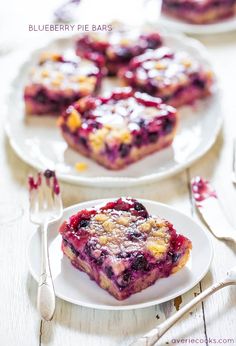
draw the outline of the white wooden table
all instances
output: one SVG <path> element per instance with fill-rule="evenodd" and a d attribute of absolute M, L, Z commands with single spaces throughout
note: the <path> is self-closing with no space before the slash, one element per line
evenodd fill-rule
<path fill-rule="evenodd" d="M 28 272 L 26 253 L 27 241 L 32 231 L 32 227 L 28 221 L 28 196 L 26 186 L 27 175 L 33 170 L 19 159 L 10 147 L 3 130 L 3 118 L 4 110 L 1 106 L 0 147 L 0 308 L 1 313 L 0 326 L 0 345 L 9 346 L 33 346 L 37 345 L 52 346 L 100 346 L 127 345 L 136 338 L 140 336 L 175 312 L 180 307 L 215 281 L 221 278 L 231 266 L 235 265 L 235 246 L 225 242 L 221 242 L 211 236 L 214 248 L 214 257 L 210 270 L 204 279 L 190 291 L 182 296 L 161 305 L 143 309 L 120 312 L 102 311 L 79 307 L 58 299 L 55 317 L 52 322 L 41 322 L 36 310 L 36 299 L 37 285 Z M 232 140 L 236 133 L 236 32 L 209 37 L 198 37 L 207 47 L 221 82 L 223 97 L 224 126 L 214 146 L 206 155 L 190 168 L 170 179 L 137 188 L 127 188 L 119 190 L 79 187 L 62 184 L 63 201 L 65 206 L 82 201 L 101 197 L 111 197 L 115 195 L 128 195 L 150 199 L 169 204 L 197 219 L 190 199 L 189 184 L 191 177 L 199 175 L 210 179 L 216 187 L 227 214 L 236 228 L 236 191 L 230 180 L 232 157 Z M 236 344 L 236 288 L 230 287 L 217 293 L 188 314 L 161 339 L 158 345 L 167 345 L 183 344 L 200 345 L 223 344 L 227 345 Z M 26 41 L 23 51 L 17 51 L 0 57 L 0 105 L 4 105 L 4 94 L 28 45 Z M 6 211 L 7 206 L 12 205 L 15 200 L 24 211 L 24 215 L 12 223 L 1 223 L 1 217 Z M 3 24 L 7 25 L 7 16 L 2 14 L 0 33 L 5 33 Z M 17 32 L 18 28 L 11 20 L 12 31 Z M 8 4 L 8 16 L 12 5 Z M 16 19 L 16 10 L 12 15 Z"/>

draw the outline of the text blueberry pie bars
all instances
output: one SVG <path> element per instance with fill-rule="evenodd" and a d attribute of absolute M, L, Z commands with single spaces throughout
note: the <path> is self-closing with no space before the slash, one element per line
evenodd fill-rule
<path fill-rule="evenodd" d="M 60 232 L 62 236 L 62 251 L 76 268 L 86 273 L 102 288 L 106 290 L 118 300 L 123 300 L 155 283 L 158 279 L 166 277 L 178 271 L 185 265 L 188 260 L 192 246 L 191 241 L 184 236 L 176 233 L 176 231 L 171 223 L 161 218 L 155 216 L 151 216 L 143 205 L 136 200 L 131 198 L 121 198 L 99 207 L 80 211 L 62 224 L 60 228 Z"/>
<path fill-rule="evenodd" d="M 25 87 L 24 94 L 26 113 L 40 115 L 51 113 L 56 113 L 57 115 L 70 104 L 81 97 L 91 94 L 97 89 L 101 81 L 102 73 L 99 67 L 92 61 L 79 58 L 74 54 L 69 51 L 63 55 L 53 52 L 46 52 L 42 53 L 38 63 L 32 70 L 27 84 Z"/>
<path fill-rule="evenodd" d="M 236 0 L 182 0 L 163 0 L 162 7 L 163 12 L 169 15 L 186 21 L 195 24 L 206 24 L 216 22 L 226 18 L 233 17 L 236 13 Z"/>
<path fill-rule="evenodd" d="M 121 28 L 105 33 L 90 33 L 82 35 L 76 42 L 76 51 L 78 55 L 86 58 L 90 58 L 98 63 L 96 64 L 105 65 L 109 75 L 116 75 L 120 68 L 126 65 L 132 57 L 142 54 L 147 49 L 155 49 L 162 45 L 162 40 L 159 34 L 155 32 L 151 32 L 141 33 L 140 31 Z"/>
<path fill-rule="evenodd" d="M 115 90 L 106 97 L 90 97 L 83 98 L 76 102 L 67 109 L 58 121 L 63 136 L 69 145 L 85 156 L 91 158 L 108 169 L 118 170 L 139 159 L 145 156 L 168 146 L 172 143 L 176 131 L 177 123 L 177 115 L 176 110 L 172 107 L 163 103 L 161 99 L 153 97 L 147 94 L 138 92 L 133 92 L 131 88 L 120 88 Z"/>
<path fill-rule="evenodd" d="M 211 71 L 203 66 L 195 59 L 187 53 L 180 51 L 176 52 L 169 48 L 164 46 L 154 50 L 148 50 L 143 54 L 132 59 L 127 67 L 120 72 L 120 75 L 123 80 L 125 85 L 129 85 L 136 90 L 148 93 L 153 96 L 160 97 L 163 101 L 176 107 L 177 107 L 187 104 L 191 104 L 196 100 L 210 95 L 212 91 L 213 75 Z"/>

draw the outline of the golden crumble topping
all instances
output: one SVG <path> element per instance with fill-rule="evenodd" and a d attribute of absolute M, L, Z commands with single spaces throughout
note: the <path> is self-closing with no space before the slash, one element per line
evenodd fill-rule
<path fill-rule="evenodd" d="M 105 210 L 94 216 L 92 216 L 89 222 L 89 233 L 91 229 L 98 237 L 100 245 L 108 248 L 115 254 L 124 251 L 146 250 L 153 256 L 157 258 L 161 257 L 168 249 L 169 245 L 170 236 L 166 222 L 162 219 L 149 217 L 149 218 L 136 217 L 125 211 L 117 211 Z"/>
<path fill-rule="evenodd" d="M 99 71 L 95 64 L 91 61 L 85 59 L 81 59 L 73 54 L 70 50 L 62 56 L 58 53 L 52 52 L 43 52 L 39 59 L 39 64 L 35 68 L 31 70 L 30 78 L 33 84 L 42 84 L 47 87 L 50 87 L 54 89 L 65 90 L 70 90 L 81 91 L 82 95 L 86 95 L 94 91 L 97 82 L 97 78 L 95 76 Z"/>
<path fill-rule="evenodd" d="M 67 125 L 72 132 L 74 132 L 77 128 L 81 126 L 81 117 L 79 113 L 74 109 L 72 110 L 74 111 L 72 111 L 67 119 Z"/>

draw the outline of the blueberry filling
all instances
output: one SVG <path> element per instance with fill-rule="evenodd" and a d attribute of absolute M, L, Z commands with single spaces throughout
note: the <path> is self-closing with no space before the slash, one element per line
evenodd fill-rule
<path fill-rule="evenodd" d="M 191 96 L 192 92 L 191 88 L 198 89 L 204 91 L 206 88 L 206 83 L 204 80 L 196 79 L 194 81 L 187 86 L 185 87 L 180 87 L 171 95 L 169 95 L 162 97 L 162 100 L 167 103 L 168 103 L 173 100 L 181 98 L 183 93 L 189 93 Z"/>
<path fill-rule="evenodd" d="M 143 238 L 143 234 L 141 232 L 137 231 L 131 230 L 131 232 L 129 232 L 128 237 L 129 240 L 136 241 L 141 238 Z"/>
<path fill-rule="evenodd" d="M 131 274 L 128 270 L 125 270 L 123 274 L 119 277 L 117 279 L 117 283 L 119 287 L 123 289 L 129 285 L 131 280 L 132 275 Z"/>
<path fill-rule="evenodd" d="M 96 248 L 97 242 L 95 239 L 91 239 L 86 243 L 85 248 L 84 250 L 87 255 L 91 258 L 93 259 L 93 252 Z"/>
<path fill-rule="evenodd" d="M 153 49 L 157 48 L 157 40 L 153 37 L 149 37 L 147 43 L 147 49 Z"/>
<path fill-rule="evenodd" d="M 46 171 L 45 169 L 44 176 L 47 178 L 55 177 L 55 171 L 54 171 L 47 169 Z"/>
<path fill-rule="evenodd" d="M 101 266 L 102 265 L 107 254 L 105 251 L 102 251 L 101 255 L 98 257 L 94 259 L 94 261 L 97 265 Z"/>
<path fill-rule="evenodd" d="M 42 106 L 46 107 L 48 112 L 53 112 L 60 111 L 64 110 L 67 106 L 75 101 L 80 97 L 80 93 L 79 92 L 72 96 L 68 97 L 67 97 L 62 93 L 59 95 L 55 95 L 52 97 L 48 94 L 46 89 L 41 89 L 38 91 L 33 95 L 29 95 L 25 94 L 25 100 L 29 100 L 33 103 L 36 103 Z"/>
<path fill-rule="evenodd" d="M 143 140 L 141 135 L 136 135 L 134 139 L 134 144 L 138 147 L 139 147 L 143 144 L 142 143 Z"/>
<path fill-rule="evenodd" d="M 140 203 L 139 202 L 135 202 L 134 207 L 135 210 L 137 211 L 141 211 L 146 210 L 144 206 Z"/>
<path fill-rule="evenodd" d="M 43 104 L 47 104 L 49 101 L 48 95 L 47 94 L 45 90 L 44 89 L 40 89 L 34 97 L 33 99 L 39 103 Z"/>
<path fill-rule="evenodd" d="M 175 263 L 177 262 L 180 257 L 180 254 L 179 253 L 176 253 L 172 254 L 172 262 Z"/>
<path fill-rule="evenodd" d="M 114 274 L 113 270 L 111 266 L 106 266 L 105 269 L 105 273 L 107 274 L 108 278 L 111 278 Z"/>
<path fill-rule="evenodd" d="M 155 143 L 157 141 L 158 137 L 158 132 L 150 132 L 152 133 L 148 133 L 148 138 L 150 143 Z"/>
<path fill-rule="evenodd" d="M 139 123 L 138 123 L 141 128 L 145 126 L 145 120 L 144 119 L 140 119 Z"/>
<path fill-rule="evenodd" d="M 193 81 L 193 85 L 200 89 L 205 89 L 205 85 L 206 87 L 205 82 L 205 81 L 201 79 L 198 78 Z"/>
<path fill-rule="evenodd" d="M 132 266 L 131 266 L 133 270 L 137 271 L 141 270 L 142 271 L 146 271 L 148 268 L 148 263 L 146 258 L 142 255 L 137 255 L 135 259 L 133 261 Z"/>
<path fill-rule="evenodd" d="M 122 62 L 122 60 L 126 61 L 131 59 L 133 55 L 130 49 L 125 47 L 119 47 L 116 51 L 115 53 L 117 54 L 117 58 L 121 60 Z"/>
<path fill-rule="evenodd" d="M 124 158 L 128 156 L 130 152 L 131 148 L 130 145 L 129 145 L 122 143 L 119 148 L 119 152 L 121 157 Z"/>
<path fill-rule="evenodd" d="M 69 245 L 71 250 L 76 256 L 77 257 L 81 254 L 73 247 L 74 246 Z"/>
<path fill-rule="evenodd" d="M 173 129 L 174 124 L 175 120 L 173 122 L 173 119 L 167 118 L 166 118 L 164 122 L 163 129 L 165 134 L 166 134 L 170 133 Z"/>
<path fill-rule="evenodd" d="M 85 246 L 85 248 L 84 250 L 86 254 L 93 263 L 99 266 L 100 266 L 103 264 L 104 260 L 107 255 L 107 251 L 105 250 L 100 251 L 97 247 L 97 243 L 95 239 L 90 239 Z"/>
<path fill-rule="evenodd" d="M 89 225 L 89 221 L 87 220 L 81 220 L 79 224 L 79 227 L 83 228 L 81 227 L 87 227 Z"/>
<path fill-rule="evenodd" d="M 87 142 L 86 138 L 82 137 L 81 138 L 80 136 L 79 141 L 84 147 L 87 147 Z"/>

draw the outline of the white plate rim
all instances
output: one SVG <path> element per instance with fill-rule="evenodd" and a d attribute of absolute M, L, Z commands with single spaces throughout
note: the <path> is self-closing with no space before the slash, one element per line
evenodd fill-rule
<path fill-rule="evenodd" d="M 214 255 L 212 242 L 210 238 L 209 233 L 205 227 L 194 219 L 177 209 L 173 207 L 163 203 L 146 199 L 138 199 L 142 203 L 150 203 L 157 207 L 160 206 L 169 209 L 169 210 L 178 214 L 192 222 L 196 224 L 207 239 L 209 248 L 209 254 L 208 265 L 206 265 L 205 269 L 199 277 L 193 281 L 190 285 L 186 287 L 181 290 L 179 290 L 177 294 L 172 294 L 162 299 L 158 299 L 143 303 L 128 305 L 115 306 L 100 304 L 92 304 L 72 299 L 62 294 L 55 292 L 57 297 L 61 299 L 69 302 L 76 305 L 102 310 L 118 311 L 127 310 L 137 309 L 149 307 L 161 304 L 177 297 L 187 292 L 191 289 L 203 279 L 209 270 Z M 62 213 L 69 212 L 75 208 L 79 208 L 82 209 L 90 206 L 95 205 L 117 199 L 118 197 L 113 198 L 97 199 L 75 204 L 64 209 Z M 30 249 L 32 240 L 38 230 L 37 228 L 30 237 L 28 241 L 27 248 L 27 257 L 28 267 L 31 274 L 37 283 L 38 281 L 38 276 L 35 272 L 31 264 L 30 255 Z"/>
<path fill-rule="evenodd" d="M 217 121 L 214 125 L 213 131 L 210 138 L 205 146 L 185 162 L 178 163 L 173 167 L 171 167 L 166 171 L 143 175 L 138 177 L 130 177 L 126 176 L 120 177 L 109 177 L 105 176 L 89 177 L 79 175 L 75 176 L 58 172 L 57 173 L 58 178 L 63 181 L 68 183 L 85 186 L 124 187 L 124 186 L 128 187 L 146 184 L 147 183 L 152 183 L 175 175 L 189 167 L 208 152 L 215 142 L 223 124 L 223 120 L 222 111 L 217 118 Z M 5 122 L 4 128 L 10 144 L 15 152 L 25 163 L 39 171 L 44 170 L 49 167 L 45 167 L 29 157 L 27 155 L 18 145 L 11 132 L 10 125 L 7 119 L 8 112 L 6 112 Z M 215 70 L 205 46 L 195 39 L 187 37 L 181 33 L 177 34 L 168 34 L 163 32 L 162 34 L 163 38 L 171 38 L 181 42 L 185 40 L 186 44 L 192 47 L 199 52 L 200 55 L 207 65 L 210 65 L 214 72 Z M 63 37 L 61 38 L 49 40 L 47 44 L 44 43 L 41 47 L 33 51 L 29 57 L 21 64 L 20 71 L 12 83 L 7 96 L 7 100 L 10 100 L 12 93 L 14 93 L 14 87 L 18 80 L 22 71 L 26 70 L 28 64 L 32 57 L 38 54 L 44 47 L 52 44 L 57 41 L 69 40 L 67 38 Z M 221 92 L 216 73 L 215 72 L 216 80 L 215 82 L 216 86 L 215 94 L 219 100 L 221 106 Z M 68 38 L 71 40 L 78 35 L 74 35 Z"/>

